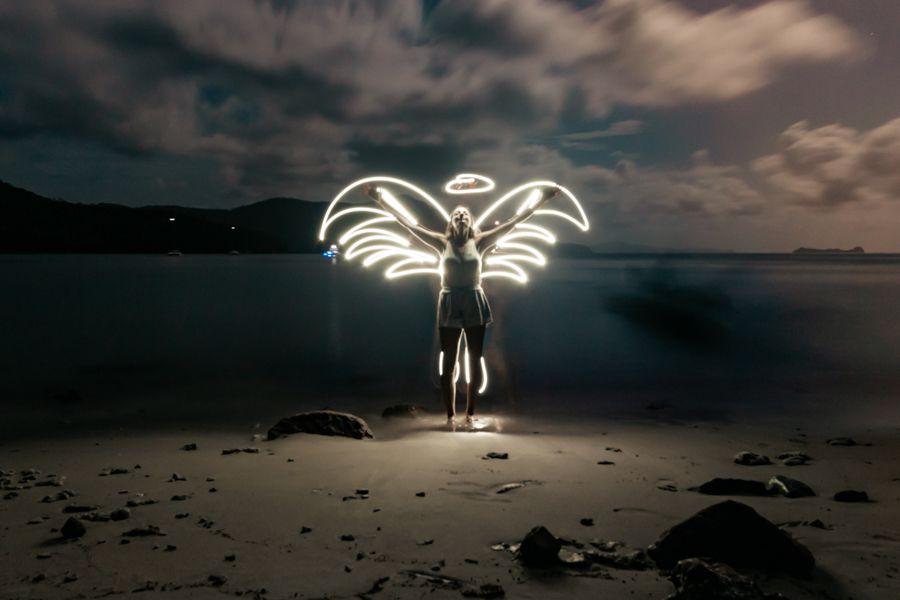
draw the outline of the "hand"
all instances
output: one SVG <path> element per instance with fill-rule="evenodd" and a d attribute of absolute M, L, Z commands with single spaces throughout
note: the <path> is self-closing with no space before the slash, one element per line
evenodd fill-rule
<path fill-rule="evenodd" d="M 370 197 L 378 203 L 380 203 L 380 196 L 377 190 L 377 187 L 370 183 L 365 183 L 367 184 L 363 184 L 362 189 L 363 193 Z"/>
<path fill-rule="evenodd" d="M 560 194 L 560 190 L 559 186 L 553 186 L 555 187 L 545 189 L 540 201 L 538 202 L 537 206 L 540 206 L 544 204 L 552 198 L 556 197 Z"/>

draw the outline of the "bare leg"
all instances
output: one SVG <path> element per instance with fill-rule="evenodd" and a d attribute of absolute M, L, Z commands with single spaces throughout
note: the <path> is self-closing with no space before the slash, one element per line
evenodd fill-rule
<path fill-rule="evenodd" d="M 485 326 L 481 325 L 476 327 L 470 327 L 465 329 L 466 345 L 468 355 L 470 379 L 467 385 L 467 398 L 466 413 L 468 417 L 473 416 L 475 408 L 477 393 L 481 386 L 483 378 L 481 363 L 481 358 L 483 355 L 483 347 L 485 332 Z"/>
<path fill-rule="evenodd" d="M 448 418 L 455 417 L 455 402 L 456 388 L 454 380 L 454 370 L 456 366 L 460 337 L 463 329 L 456 328 L 440 327 L 439 332 L 442 357 L 440 383 L 441 387 L 441 396 L 446 408 Z"/>

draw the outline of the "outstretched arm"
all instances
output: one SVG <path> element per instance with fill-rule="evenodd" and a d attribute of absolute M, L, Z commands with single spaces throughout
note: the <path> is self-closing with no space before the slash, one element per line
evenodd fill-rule
<path fill-rule="evenodd" d="M 498 242 L 501 238 L 512 230 L 515 226 L 531 217 L 534 213 L 537 210 L 550 199 L 559 194 L 559 187 L 553 187 L 544 190 L 540 199 L 532 206 L 524 210 L 510 219 L 488 230 L 481 232 L 475 239 L 476 245 L 479 251 L 483 253 Z"/>
<path fill-rule="evenodd" d="M 370 184 L 366 184 L 363 188 L 364 193 L 375 201 L 380 208 L 395 218 L 399 224 L 405 228 L 417 241 L 438 252 L 439 254 L 443 252 L 446 242 L 446 238 L 443 233 L 434 231 L 416 223 L 411 222 L 407 217 L 384 200 L 376 187 Z"/>

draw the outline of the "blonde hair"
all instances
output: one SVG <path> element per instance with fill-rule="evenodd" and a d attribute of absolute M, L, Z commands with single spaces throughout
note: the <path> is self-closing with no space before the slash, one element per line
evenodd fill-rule
<path fill-rule="evenodd" d="M 469 208 L 463 205 L 458 205 L 451 213 L 451 214 L 461 209 L 467 212 L 470 218 L 471 224 L 468 229 L 468 235 L 467 240 L 475 237 L 481 231 L 475 224 L 475 220 Z M 453 230 L 452 219 L 448 221 L 444 234 L 449 238 L 452 237 Z"/>

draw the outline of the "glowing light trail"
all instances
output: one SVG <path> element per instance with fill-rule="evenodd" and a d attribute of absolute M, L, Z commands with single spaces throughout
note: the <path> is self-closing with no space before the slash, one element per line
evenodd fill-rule
<path fill-rule="evenodd" d="M 574 218 L 560 211 L 555 211 L 539 209 L 533 214 L 552 214 L 563 217 L 570 221 L 577 226 L 583 231 L 587 231 L 589 228 L 588 220 L 584 211 L 576 197 L 566 188 L 562 186 L 558 186 L 555 182 L 544 180 L 539 180 L 526 183 L 515 188 L 497 200 L 482 213 L 475 222 L 476 227 L 480 227 L 482 222 L 489 217 L 492 213 L 509 200 L 525 190 L 542 187 L 558 187 L 561 193 L 571 201 L 577 210 L 581 218 L 580 220 Z"/>
<path fill-rule="evenodd" d="M 418 222 L 414 216 L 389 192 L 383 188 L 378 188 L 377 191 L 383 200 L 395 210 L 403 216 L 406 220 L 414 225 L 418 225 Z"/>
<path fill-rule="evenodd" d="M 319 240 L 324 241 L 326 232 L 329 225 L 337 218 L 337 214 L 333 219 L 331 216 L 332 211 L 337 204 L 344 196 L 356 187 L 369 183 L 392 183 L 408 189 L 420 195 L 438 211 L 446 221 L 450 220 L 449 214 L 440 203 L 424 191 L 416 186 L 405 181 L 397 178 L 385 176 L 374 176 L 358 180 L 345 187 L 332 201 L 325 213 L 322 226 L 319 232 Z M 366 208 L 367 211 L 385 215 L 384 211 L 376 209 Z"/>
<path fill-rule="evenodd" d="M 483 355 L 480 359 L 482 371 L 482 384 L 478 391 L 479 394 L 483 394 L 487 388 L 488 382 L 487 370 L 485 360 Z"/>

